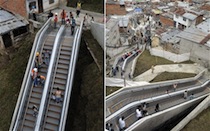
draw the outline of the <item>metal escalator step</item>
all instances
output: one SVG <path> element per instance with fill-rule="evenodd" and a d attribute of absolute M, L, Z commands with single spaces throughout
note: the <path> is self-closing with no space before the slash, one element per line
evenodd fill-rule
<path fill-rule="evenodd" d="M 24 128 L 26 126 L 33 129 L 35 125 L 35 123 L 31 121 L 26 120 L 24 123 Z"/>
<path fill-rule="evenodd" d="M 58 64 L 57 68 L 58 67 L 59 68 L 68 70 L 69 66 L 70 65 L 64 64 Z"/>
<path fill-rule="evenodd" d="M 43 50 L 48 50 L 52 51 L 53 47 L 51 46 L 45 46 L 44 45 Z"/>
<path fill-rule="evenodd" d="M 70 55 L 71 53 L 71 51 L 63 51 L 63 49 L 60 53 L 60 55 Z"/>
<path fill-rule="evenodd" d="M 64 69 L 57 68 L 57 72 L 63 74 L 68 74 L 68 70 Z"/>
<path fill-rule="evenodd" d="M 54 125 L 59 125 L 59 119 L 54 118 L 50 117 L 47 117 L 46 120 L 46 122 L 51 124 Z"/>
<path fill-rule="evenodd" d="M 43 88 L 41 87 L 32 87 L 33 89 L 32 90 L 33 92 L 42 93 L 43 92 Z"/>
<path fill-rule="evenodd" d="M 55 81 L 53 82 L 60 84 L 65 85 L 67 81 L 64 79 L 55 78 Z"/>
<path fill-rule="evenodd" d="M 72 48 L 72 44 L 67 43 L 63 43 L 62 46 L 62 48 Z"/>
<path fill-rule="evenodd" d="M 27 113 L 25 117 L 25 118 L 27 121 L 31 121 L 31 122 L 35 123 L 36 119 L 37 118 L 33 116 L 33 112 L 32 114 Z"/>
<path fill-rule="evenodd" d="M 59 85 L 61 84 L 54 83 L 53 88 L 53 92 L 55 92 L 58 86 L 60 90 L 64 92 L 65 88 L 65 86 L 63 85 Z"/>
<path fill-rule="evenodd" d="M 22 131 L 34 131 L 34 128 L 33 127 L 23 126 L 23 127 Z"/>
<path fill-rule="evenodd" d="M 42 94 L 41 93 L 33 92 L 32 92 L 31 96 L 35 98 L 40 98 L 41 100 Z"/>
<path fill-rule="evenodd" d="M 49 109 L 48 107 L 49 111 L 58 112 L 56 113 L 61 113 L 61 107 L 57 106 L 55 106 L 49 105 Z"/>
<path fill-rule="evenodd" d="M 64 74 L 56 73 L 56 76 L 54 77 L 59 78 L 66 80 L 67 78 L 67 74 Z"/>
<path fill-rule="evenodd" d="M 51 106 L 54 107 L 62 108 L 62 102 L 58 103 L 54 102 L 56 101 L 51 100 L 50 103 Z"/>
<path fill-rule="evenodd" d="M 38 105 L 40 103 L 41 99 L 36 99 L 38 98 L 31 97 L 30 100 L 30 102 L 35 104 Z"/>
<path fill-rule="evenodd" d="M 52 112 L 48 112 L 48 114 L 46 114 L 50 117 L 59 119 L 60 117 L 60 113 Z"/>
<path fill-rule="evenodd" d="M 72 48 L 70 48 L 62 47 L 61 50 L 61 52 L 65 51 L 67 53 L 68 51 L 69 55 L 72 50 Z"/>
<path fill-rule="evenodd" d="M 69 65 L 70 61 L 61 59 L 59 59 L 58 62 L 60 64 L 64 64 Z"/>
<path fill-rule="evenodd" d="M 68 55 L 60 55 L 59 57 L 60 59 L 64 59 L 70 61 L 70 57 L 72 56 Z"/>
<path fill-rule="evenodd" d="M 57 125 L 53 125 L 48 123 L 45 124 L 45 129 L 43 130 L 48 131 L 57 131 L 58 126 Z"/>

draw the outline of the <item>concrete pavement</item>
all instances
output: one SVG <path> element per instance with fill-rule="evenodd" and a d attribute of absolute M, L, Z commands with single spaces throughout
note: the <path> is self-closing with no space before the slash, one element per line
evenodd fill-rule
<path fill-rule="evenodd" d="M 188 73 L 192 73 L 197 74 L 204 70 L 205 70 L 205 68 L 197 64 L 170 64 L 168 65 L 158 65 L 154 67 L 154 71 L 153 74 L 151 69 L 150 69 L 142 74 L 134 78 L 134 81 L 144 81 L 148 82 L 152 80 L 158 75 L 164 72 L 175 72 Z"/>

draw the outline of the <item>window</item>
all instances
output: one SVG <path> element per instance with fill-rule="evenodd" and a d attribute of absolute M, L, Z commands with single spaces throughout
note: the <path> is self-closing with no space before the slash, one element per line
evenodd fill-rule
<path fill-rule="evenodd" d="M 49 0 L 49 4 L 55 3 L 54 2 L 54 0 Z"/>
<path fill-rule="evenodd" d="M 187 18 L 183 17 L 183 21 L 186 21 L 186 19 Z"/>

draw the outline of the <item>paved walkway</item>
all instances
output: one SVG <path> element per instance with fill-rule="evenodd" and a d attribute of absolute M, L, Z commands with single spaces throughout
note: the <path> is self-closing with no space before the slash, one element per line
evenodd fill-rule
<path fill-rule="evenodd" d="M 103 17 L 104 15 L 99 13 L 83 10 L 81 10 L 81 12 L 79 16 L 80 17 L 76 17 L 76 8 L 69 7 L 62 5 L 61 4 L 58 8 L 51 10 L 53 14 L 54 13 L 58 13 L 59 18 L 58 16 L 59 20 L 60 19 L 60 15 L 63 9 L 66 11 L 68 16 L 70 16 L 69 13 L 70 12 L 72 12 L 77 24 L 79 25 L 84 18 L 85 14 L 87 13 L 89 17 L 88 20 L 88 22 L 89 24 L 92 16 L 94 17 L 94 21 L 101 23 L 103 23 Z"/>
<path fill-rule="evenodd" d="M 204 70 L 205 68 L 197 64 L 172 64 L 168 65 L 158 65 L 154 67 L 155 69 L 154 68 L 154 73 L 152 73 L 151 69 L 150 69 L 142 74 L 134 78 L 134 81 L 146 81 L 148 82 L 152 80 L 158 75 L 164 72 L 176 72 L 189 73 L 193 73 L 197 74 Z"/>
<path fill-rule="evenodd" d="M 159 65 L 154 67 L 155 69 L 153 74 L 151 71 L 151 69 L 136 77 L 132 80 L 125 80 L 126 84 L 126 87 L 133 86 L 139 86 L 147 84 L 152 80 L 158 75 L 164 72 L 177 72 L 188 73 L 192 73 L 197 74 L 205 70 L 205 68 L 197 64 L 171 64 L 169 65 Z M 112 78 L 106 77 L 106 86 L 112 86 L 123 87 L 124 85 L 124 80 L 119 78 Z"/>

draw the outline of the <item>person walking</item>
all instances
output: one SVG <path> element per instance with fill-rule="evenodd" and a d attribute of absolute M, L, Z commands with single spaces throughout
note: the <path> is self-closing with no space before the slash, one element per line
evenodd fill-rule
<path fill-rule="evenodd" d="M 49 65 L 50 57 L 50 52 L 47 50 L 45 50 L 44 54 L 43 52 L 45 65 L 49 66 L 47 65 Z"/>
<path fill-rule="evenodd" d="M 173 88 L 175 92 L 176 91 L 177 85 L 178 84 L 173 84 Z"/>
<path fill-rule="evenodd" d="M 77 16 L 78 18 L 80 13 L 81 7 L 81 3 L 82 2 L 78 1 L 76 11 Z"/>
<path fill-rule="evenodd" d="M 51 11 L 51 9 L 48 15 L 48 19 L 52 17 L 53 17 L 53 13 Z"/>
<path fill-rule="evenodd" d="M 184 99 L 187 99 L 188 93 L 187 89 L 186 91 L 185 89 L 184 95 Z"/>
<path fill-rule="evenodd" d="M 126 128 L 125 119 L 124 121 L 124 117 L 123 115 L 120 119 L 119 117 L 119 125 L 120 131 L 124 131 Z"/>
<path fill-rule="evenodd" d="M 35 21 L 37 21 L 36 14 L 35 6 L 32 6 L 32 8 L 30 12 L 32 14 L 34 22 Z"/>
<path fill-rule="evenodd" d="M 53 99 L 54 100 L 56 100 L 54 101 L 58 103 L 61 102 L 61 98 L 62 92 L 57 86 L 57 90 L 54 92 Z"/>
<path fill-rule="evenodd" d="M 55 30 L 57 25 L 58 19 L 57 12 L 56 14 L 55 12 L 54 21 L 54 28 Z"/>
<path fill-rule="evenodd" d="M 42 64 L 42 58 L 39 52 L 37 52 L 36 55 L 35 61 L 35 65 L 39 70 L 41 68 Z"/>
<path fill-rule="evenodd" d="M 38 107 L 35 105 L 34 104 L 32 108 L 33 110 L 33 116 L 36 117 L 37 117 L 38 113 Z"/>
<path fill-rule="evenodd" d="M 136 116 L 138 120 L 142 118 L 143 116 L 142 112 L 139 107 L 138 109 L 137 107 L 136 112 Z"/>
<path fill-rule="evenodd" d="M 75 34 L 74 33 L 74 30 L 76 25 L 76 21 L 75 21 L 74 17 L 72 17 L 71 26 L 71 35 Z"/>
<path fill-rule="evenodd" d="M 66 13 L 64 9 L 63 9 L 61 13 L 61 24 L 65 25 L 65 23 Z"/>
<path fill-rule="evenodd" d="M 35 88 L 38 84 L 37 80 L 38 70 L 39 69 L 36 68 L 32 69 L 31 75 L 34 82 L 34 83 Z"/>
<path fill-rule="evenodd" d="M 154 72 L 154 66 L 152 64 L 151 68 L 153 74 Z"/>
<path fill-rule="evenodd" d="M 39 85 L 40 83 L 42 87 L 44 87 L 45 79 L 46 79 L 45 76 L 41 75 L 40 75 L 38 76 L 37 77 L 37 81 Z"/>
<path fill-rule="evenodd" d="M 158 112 L 160 107 L 158 103 L 157 103 L 155 107 L 155 112 Z"/>
<path fill-rule="evenodd" d="M 106 123 L 106 129 L 109 131 L 114 131 L 113 127 L 112 129 L 113 124 L 111 123 Z"/>

